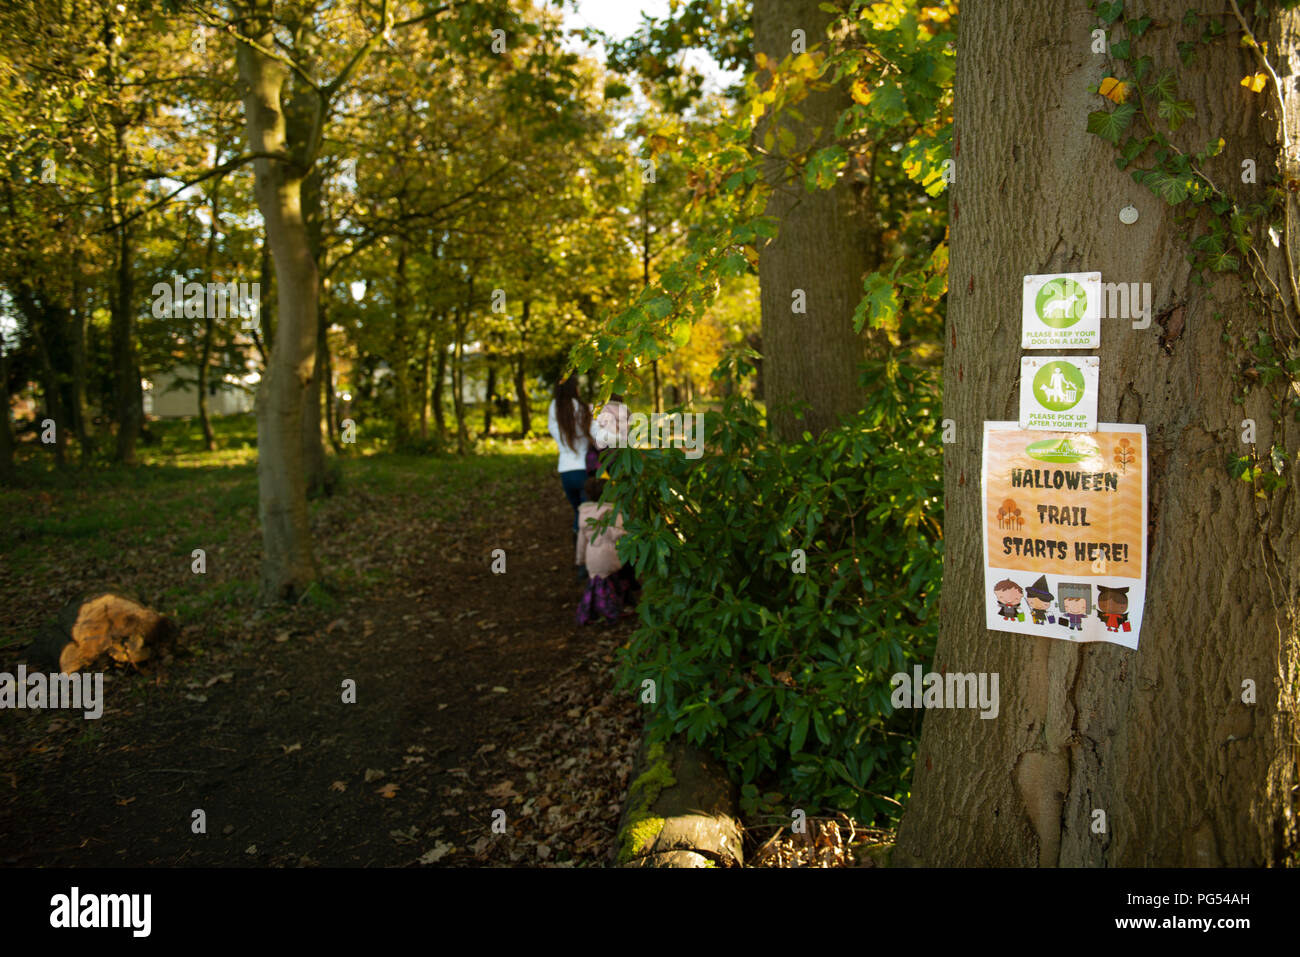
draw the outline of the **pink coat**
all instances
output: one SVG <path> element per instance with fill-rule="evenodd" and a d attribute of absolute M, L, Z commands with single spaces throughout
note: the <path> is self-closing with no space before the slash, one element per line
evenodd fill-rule
<path fill-rule="evenodd" d="M 616 516 L 615 521 L 611 526 L 602 530 L 590 528 L 589 522 L 596 523 L 612 509 L 613 505 L 609 503 L 585 502 L 580 505 L 578 515 L 579 530 L 575 564 L 586 565 L 589 575 L 596 577 L 607 577 L 618 571 L 622 564 L 618 556 L 615 543 L 624 533 L 620 514 Z"/>

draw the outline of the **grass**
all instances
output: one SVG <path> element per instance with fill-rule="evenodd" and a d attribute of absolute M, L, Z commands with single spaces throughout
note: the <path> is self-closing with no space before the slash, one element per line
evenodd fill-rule
<path fill-rule="evenodd" d="M 126 469 L 100 462 L 57 469 L 46 449 L 26 444 L 19 453 L 17 486 L 0 489 L 0 570 L 22 571 L 20 577 L 0 573 L 0 600 L 16 609 L 0 620 L 0 647 L 26 643 L 34 626 L 80 587 L 115 584 L 132 590 L 155 606 L 186 621 L 206 621 L 234 628 L 258 610 L 260 538 L 256 460 L 256 427 L 252 415 L 214 419 L 218 451 L 205 451 L 198 422 L 175 420 L 150 423 L 157 441 L 140 449 L 140 466 Z M 385 528 L 420 523 L 451 523 L 467 530 L 490 516 L 492 499 L 523 480 L 543 482 L 554 468 L 554 444 L 548 439 L 482 439 L 472 455 L 393 454 L 363 436 L 337 458 L 343 482 L 334 496 L 310 502 L 317 555 L 325 580 L 337 592 L 383 584 L 401 556 L 387 555 Z M 332 588 L 312 588 L 303 601 L 328 611 L 338 603 Z M 204 548 L 208 573 L 200 578 L 190 570 L 193 549 Z M 499 420 L 502 431 L 518 424 Z"/>

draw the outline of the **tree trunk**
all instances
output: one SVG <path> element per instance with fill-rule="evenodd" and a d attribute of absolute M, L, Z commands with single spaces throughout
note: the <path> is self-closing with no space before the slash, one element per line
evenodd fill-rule
<path fill-rule="evenodd" d="M 487 363 L 488 367 L 486 387 L 485 391 L 486 399 L 484 406 L 484 420 L 483 435 L 491 435 L 493 404 L 495 397 L 497 376 L 496 361 L 494 356 L 487 356 Z"/>
<path fill-rule="evenodd" d="M 521 435 L 526 436 L 531 430 L 531 408 L 528 395 L 526 376 L 526 347 L 531 306 L 531 299 L 524 299 L 520 329 L 520 348 L 514 368 L 514 382 L 517 401 L 519 409 Z"/>
<path fill-rule="evenodd" d="M 324 280 L 318 291 L 318 303 L 316 320 L 315 353 L 312 378 L 307 387 L 303 423 L 303 447 L 305 478 L 309 499 L 333 493 L 333 484 L 329 474 L 322 421 L 323 403 L 323 391 L 326 385 L 326 374 L 329 366 L 327 332 L 328 322 L 326 306 L 328 299 L 328 280 Z"/>
<path fill-rule="evenodd" d="M 857 367 L 866 355 L 866 337 L 853 332 L 853 314 L 863 295 L 863 275 L 876 264 L 878 241 L 861 187 L 843 178 L 833 189 L 806 192 L 800 176 L 789 182 L 783 163 L 768 163 L 763 177 L 773 188 L 765 212 L 779 221 L 779 235 L 760 250 L 759 263 L 762 338 L 765 349 L 767 415 L 773 435 L 791 441 L 807 430 L 817 434 L 862 406 Z M 808 46 L 821 43 L 832 15 L 820 9 L 820 0 L 754 0 L 754 47 L 778 62 L 792 53 L 792 30 L 805 30 Z M 799 151 L 831 145 L 838 117 L 852 102 L 844 86 L 838 85 L 826 91 L 814 92 L 794 107 L 804 118 L 798 122 L 786 110 L 779 122 L 794 133 Z M 810 406 L 801 424 L 790 405 L 797 402 Z"/>
<path fill-rule="evenodd" d="M 204 309 L 204 329 L 198 368 L 198 411 L 206 450 L 210 452 L 217 448 L 210 419 L 208 403 L 209 378 L 214 334 L 215 319 L 210 310 Z M 216 177 L 210 197 L 210 210 L 211 220 L 205 256 L 205 274 L 211 282 L 215 264 L 216 242 L 220 221 L 219 217 L 220 211 L 219 194 L 221 177 Z"/>
<path fill-rule="evenodd" d="M 71 362 L 71 376 L 69 402 L 74 431 L 78 441 L 82 462 L 88 462 L 94 449 L 94 442 L 86 415 L 86 383 L 87 365 L 86 361 L 87 303 L 89 290 L 82 284 L 80 262 L 77 262 L 72 280 L 72 296 L 73 308 L 70 314 Z"/>
<path fill-rule="evenodd" d="M 70 427 L 70 417 L 66 409 L 60 373 L 66 317 L 64 308 L 54 303 L 45 288 L 34 290 L 25 279 L 17 288 L 17 303 L 27 317 L 34 339 L 35 349 L 38 359 L 45 417 L 52 419 L 55 425 L 53 451 L 56 463 L 61 466 L 66 464 L 66 451 L 67 433 Z M 42 425 L 40 434 L 45 433 Z"/>
<path fill-rule="evenodd" d="M 8 350 L 0 342 L 0 399 L 3 403 L 0 413 L 0 482 L 7 482 L 11 480 L 14 472 L 14 458 L 15 442 L 12 423 L 12 414 Z"/>
<path fill-rule="evenodd" d="M 514 385 L 520 417 L 520 427 L 521 435 L 526 436 L 532 430 L 531 415 L 531 410 L 529 402 L 526 378 L 525 356 L 521 353 L 517 358 L 514 367 Z"/>
<path fill-rule="evenodd" d="M 255 191 L 275 269 L 277 292 L 277 323 L 266 372 L 257 396 L 259 511 L 263 532 L 262 592 L 266 600 L 291 599 L 301 594 L 317 576 L 307 504 L 303 432 L 306 392 L 313 380 L 317 326 L 317 270 L 302 215 L 302 168 L 287 159 L 255 159 Z M 273 49 L 275 41 L 267 7 L 259 3 L 256 15 L 241 22 L 242 29 L 261 49 L 239 41 L 236 55 L 243 84 L 249 150 L 261 153 L 285 153 L 285 119 L 280 105 L 286 69 L 261 51 Z"/>
<path fill-rule="evenodd" d="M 421 442 L 428 442 L 428 426 L 430 383 L 430 376 L 432 365 L 433 330 L 430 328 L 425 331 L 420 370 L 420 406 L 419 419 Z"/>
<path fill-rule="evenodd" d="M 328 324 L 326 324 L 326 333 L 325 346 L 323 352 L 325 367 L 322 383 L 323 396 L 327 433 L 330 443 L 336 454 L 341 454 L 341 444 L 339 432 L 339 417 L 336 393 L 336 385 L 332 359 L 332 353 L 328 341 Z"/>
<path fill-rule="evenodd" d="M 136 357 L 135 338 L 135 310 L 132 269 L 133 245 L 130 225 L 123 225 L 116 231 L 114 284 L 110 308 L 111 349 L 115 400 L 115 416 L 118 424 L 116 459 L 120 464 L 133 465 L 137 463 L 136 444 L 144 423 L 141 379 Z M 111 170 L 114 217 L 120 222 L 124 214 L 120 193 L 120 170 L 116 159 Z M 119 156 L 124 147 L 124 127 L 117 129 Z"/>
<path fill-rule="evenodd" d="M 1294 489 L 1256 500 L 1248 483 L 1230 478 L 1224 463 L 1243 452 L 1241 419 L 1254 418 L 1261 450 L 1277 442 L 1293 453 L 1300 441 L 1296 423 L 1271 424 L 1269 398 L 1257 387 L 1241 406 L 1234 404 L 1234 373 L 1243 360 L 1224 332 L 1253 337 L 1261 321 L 1232 272 L 1206 287 L 1190 283 L 1188 227 L 1171 207 L 1115 167 L 1116 149 L 1086 131 L 1087 114 L 1106 106 L 1087 87 L 1122 65 L 1089 51 L 1094 17 L 1080 0 L 1064 16 L 1056 3 L 1023 1 L 963 6 L 956 75 L 952 217 L 943 415 L 956 423 L 956 442 L 945 447 L 945 564 L 936 671 L 998 673 L 1003 696 L 998 720 L 964 709 L 926 711 L 912 797 L 900 830 L 894 861 L 932 865 L 1055 866 L 1255 866 L 1281 863 L 1296 843 L 1295 688 L 1300 517 Z M 1143 331 L 1123 319 L 1102 320 L 1099 421 L 1144 423 L 1149 435 L 1149 543 L 1146 610 L 1137 652 L 1106 642 L 1081 644 L 985 631 L 981 531 L 982 421 L 1016 419 L 1022 276 L 1057 271 L 1100 271 L 1104 282 L 1150 282 L 1154 321 Z M 1209 177 L 1241 202 L 1262 202 L 1280 135 L 1272 101 L 1243 89 L 1234 79 L 1258 70 L 1230 14 L 1226 40 L 1200 46 L 1190 66 L 1180 67 L 1176 42 L 1196 38 L 1180 27 L 1184 5 L 1166 1 L 1146 5 L 1157 26 L 1133 45 L 1155 58 L 1151 76 L 1172 68 L 1197 114 L 1171 138 L 1183 149 L 1195 149 L 1224 133 L 1226 153 L 1206 165 Z M 1300 11 L 1275 15 L 1269 51 L 1295 49 Z M 1278 252 L 1261 237 L 1276 282 L 1287 288 Z M 1242 160 L 1258 161 L 1261 185 L 1241 184 Z M 1130 203 L 1140 211 L 1135 225 L 1121 225 L 1118 211 Z M 1243 703 L 1243 681 L 1255 682 L 1258 703 Z"/>
<path fill-rule="evenodd" d="M 453 363 L 453 404 L 457 427 L 457 446 L 458 454 L 463 455 L 467 453 L 470 444 L 467 425 L 464 395 L 464 371 L 463 350 L 465 334 L 469 324 L 470 312 L 472 307 L 474 279 L 471 274 L 467 286 L 467 293 L 464 308 L 457 310 L 455 322 L 455 341 Z"/>
<path fill-rule="evenodd" d="M 309 499 L 331 492 L 322 426 L 322 383 L 327 363 L 325 354 L 328 350 L 327 337 L 328 318 L 326 314 L 329 280 L 318 271 L 317 302 L 312 320 L 314 329 L 314 360 L 311 379 L 306 390 L 302 438 L 306 487 Z M 319 262 L 321 254 L 322 204 L 322 183 L 319 169 L 314 168 L 302 183 L 304 220 L 312 262 Z M 290 142 L 302 142 L 309 135 L 308 130 L 289 121 Z"/>
<path fill-rule="evenodd" d="M 463 455 L 467 452 L 469 443 L 465 405 L 463 394 L 464 382 L 463 337 L 463 325 L 458 320 L 456 337 L 452 360 L 452 379 L 453 409 L 456 422 L 457 453 Z"/>
<path fill-rule="evenodd" d="M 447 349 L 445 343 L 439 339 L 436 343 L 437 360 L 432 390 L 431 402 L 435 426 L 437 442 L 440 448 L 446 445 L 446 425 L 443 401 L 444 387 L 447 369 Z M 445 317 L 440 317 L 440 325 Z"/>
<path fill-rule="evenodd" d="M 409 312 L 411 299 L 407 274 L 407 253 L 405 240 L 398 238 L 393 307 L 393 329 L 392 344 L 388 359 L 394 377 L 395 397 L 394 421 L 395 429 L 395 447 L 399 450 L 410 449 L 414 435 L 413 420 L 414 420 L 410 376 L 409 335 Z"/>

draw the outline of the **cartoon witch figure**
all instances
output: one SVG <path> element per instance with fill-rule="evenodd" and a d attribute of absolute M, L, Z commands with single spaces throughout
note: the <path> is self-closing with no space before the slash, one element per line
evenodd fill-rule
<path fill-rule="evenodd" d="M 1048 587 L 1045 575 L 1041 575 L 1026 591 L 1027 602 L 1029 606 L 1033 624 L 1040 625 L 1047 623 L 1055 623 L 1055 617 L 1046 614 L 1054 597 Z"/>
<path fill-rule="evenodd" d="M 1122 626 L 1124 631 L 1131 631 L 1131 626 L 1128 619 L 1128 587 L 1116 588 L 1098 585 L 1097 615 L 1104 622 L 1108 632 L 1118 632 Z"/>
<path fill-rule="evenodd" d="M 1058 586 L 1058 604 L 1063 614 L 1057 622 L 1066 624 L 1068 630 L 1083 630 L 1082 622 L 1091 611 L 1091 585 L 1087 583 L 1076 583 L 1060 582 Z"/>
<path fill-rule="evenodd" d="M 1023 621 L 1023 612 L 1019 611 L 1019 606 L 1024 593 L 1022 588 L 1009 578 L 996 583 L 993 589 L 994 594 L 999 606 L 999 614 L 1004 620 L 1015 621 Z"/>

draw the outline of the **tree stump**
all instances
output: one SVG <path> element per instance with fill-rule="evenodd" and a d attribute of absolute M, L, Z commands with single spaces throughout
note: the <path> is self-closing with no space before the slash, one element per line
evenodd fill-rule
<path fill-rule="evenodd" d="M 176 628 L 169 618 L 117 592 L 96 592 L 89 597 L 65 605 L 56 618 L 44 625 L 27 651 L 29 663 L 68 674 L 90 668 L 104 658 L 138 667 L 141 663 L 157 658 L 160 652 L 174 640 Z"/>

